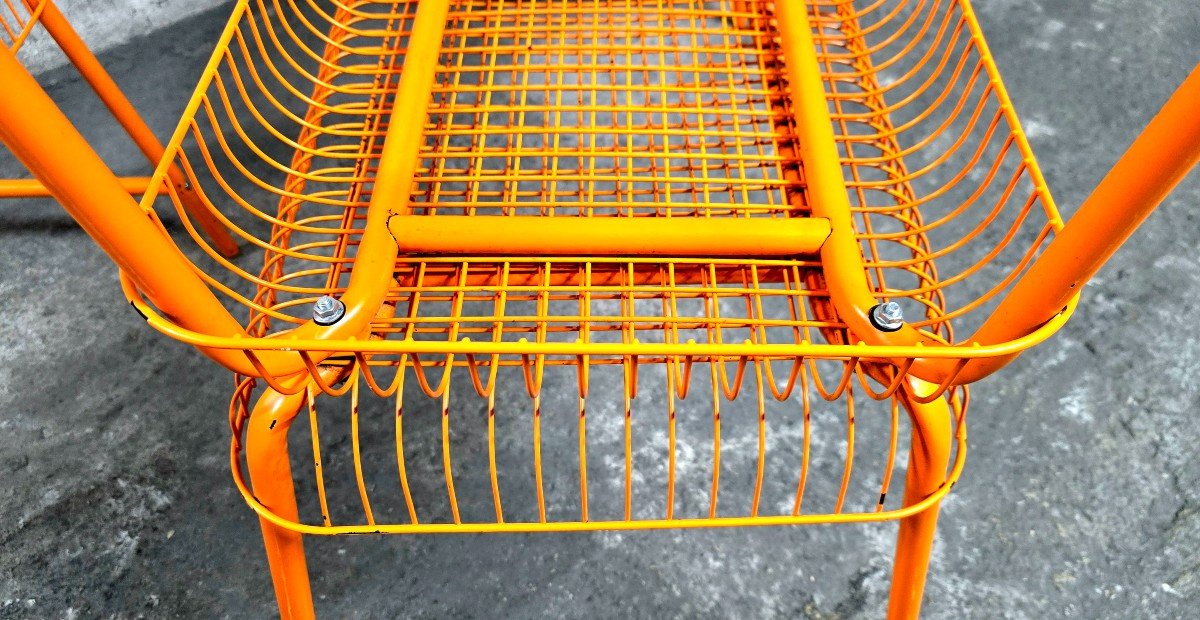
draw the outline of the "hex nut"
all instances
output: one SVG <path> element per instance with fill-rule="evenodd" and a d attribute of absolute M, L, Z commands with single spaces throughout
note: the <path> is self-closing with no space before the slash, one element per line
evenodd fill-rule
<path fill-rule="evenodd" d="M 868 314 L 872 324 L 876 329 L 886 332 L 894 332 L 900 329 L 904 324 L 903 310 L 899 304 L 895 302 L 887 302 L 872 307 Z"/>
<path fill-rule="evenodd" d="M 325 295 L 318 299 L 313 306 L 313 319 L 316 324 L 323 326 L 328 326 L 336 323 L 345 315 L 345 306 L 342 302 L 331 296 Z"/>

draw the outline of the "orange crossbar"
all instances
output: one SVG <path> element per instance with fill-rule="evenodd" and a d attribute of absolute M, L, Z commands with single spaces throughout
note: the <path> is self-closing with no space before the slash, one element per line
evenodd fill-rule
<path fill-rule="evenodd" d="M 0 179 L 0 198 L 26 198 L 51 197 L 52 193 L 42 182 L 36 179 Z M 145 194 L 151 183 L 151 177 L 122 177 L 118 179 L 121 186 L 129 193 L 133 195 Z"/>
<path fill-rule="evenodd" d="M 524 216 L 457 216 L 395 215 L 388 220 L 388 226 L 402 252 L 413 254 L 585 255 L 591 256 L 641 255 L 692 257 L 701 256 L 784 256 L 816 253 L 831 232 L 829 220 L 818 218 L 686 218 L 616 217 L 589 218 Z"/>

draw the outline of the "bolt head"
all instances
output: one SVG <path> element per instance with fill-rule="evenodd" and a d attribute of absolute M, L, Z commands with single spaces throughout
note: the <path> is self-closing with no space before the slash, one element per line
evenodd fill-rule
<path fill-rule="evenodd" d="M 899 304 L 895 302 L 886 302 L 888 303 L 879 304 L 872 308 L 870 312 L 870 319 L 874 326 L 882 331 L 890 332 L 899 330 L 904 324 L 903 310 Z"/>
<path fill-rule="evenodd" d="M 319 325 L 326 326 L 334 324 L 344 316 L 345 312 L 345 306 L 343 303 L 331 296 L 325 295 L 318 299 L 313 306 L 313 320 Z"/>

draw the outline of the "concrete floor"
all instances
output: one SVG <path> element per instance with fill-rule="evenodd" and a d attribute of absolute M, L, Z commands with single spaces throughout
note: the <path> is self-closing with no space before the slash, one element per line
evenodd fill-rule
<path fill-rule="evenodd" d="M 92 50 L 99 53 L 127 43 L 131 40 L 179 22 L 223 4 L 225 0 L 121 0 L 114 2 L 94 2 L 90 0 L 56 0 L 55 4 L 69 19 L 72 25 Z M 63 66 L 67 60 L 46 32 L 39 28 L 32 31 L 22 50 L 22 61 L 31 72 L 38 73 Z"/>
<path fill-rule="evenodd" d="M 256 526 L 229 480 L 225 414 L 230 378 L 191 350 L 150 332 L 122 301 L 111 264 L 51 201 L 0 204 L 0 291 L 5 317 L 0 344 L 0 617 L 268 617 L 275 607 Z M 1058 335 L 973 391 L 969 461 L 962 481 L 945 501 L 926 600 L 927 617 L 1188 617 L 1200 607 L 1200 425 L 1191 424 L 1200 409 L 1200 335 L 1192 308 L 1200 294 L 1200 175 L 1193 174 L 1089 287 L 1075 319 Z M 313 539 L 308 546 L 319 612 L 328 617 L 696 617 L 796 616 L 873 618 L 883 616 L 894 525 L 653 533 Z M 1200 5 L 1190 0 L 1090 2 L 995 0 L 976 9 L 1056 198 L 1069 214 L 1197 59 L 1200 36 Z M 168 133 L 225 17 L 219 9 L 104 54 L 103 60 L 159 133 Z M 76 78 L 56 70 L 43 80 L 120 173 L 144 167 Z M 0 154 L 0 176 L 15 176 L 17 164 Z"/>

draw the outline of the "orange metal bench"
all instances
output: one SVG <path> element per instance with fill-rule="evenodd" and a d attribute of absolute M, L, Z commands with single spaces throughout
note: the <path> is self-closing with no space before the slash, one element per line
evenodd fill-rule
<path fill-rule="evenodd" d="M 1200 72 L 1194 72 L 1066 226 L 1062 223 L 968 2 L 869 2 L 428 0 L 261 3 L 238 2 L 139 206 L 6 48 L 0 55 L 0 137 L 120 266 L 125 295 L 153 329 L 191 345 L 238 376 L 229 414 L 234 482 L 260 518 L 282 616 L 313 614 L 302 535 L 593 530 L 900 521 L 890 616 L 915 617 L 919 608 L 939 504 L 965 462 L 967 387 L 1053 334 L 1067 320 L 1083 285 L 1200 157 Z M 264 255 L 261 265 L 229 260 L 205 221 Z M 186 230 L 173 236 L 160 225 L 153 205 L 168 196 Z M 437 463 L 412 457 L 414 432 L 441 448 Z M 307 433 L 304 459 L 292 467 L 287 439 L 293 426 Z M 422 397 L 441 411 L 436 421 L 410 413 Z M 570 390 L 567 413 L 546 390 Z M 895 472 L 905 473 L 903 494 L 890 492 Z M 349 413 L 328 411 L 340 398 Z"/>

